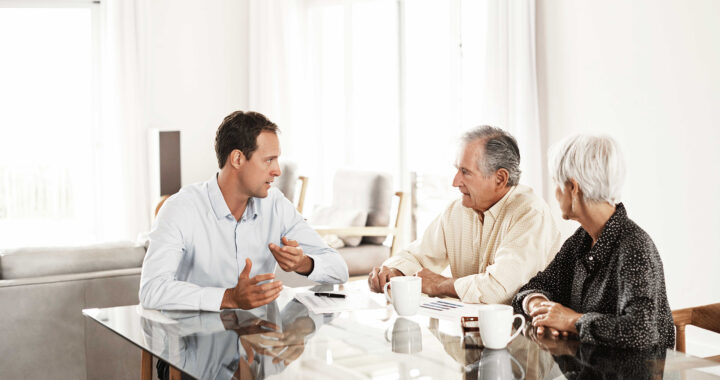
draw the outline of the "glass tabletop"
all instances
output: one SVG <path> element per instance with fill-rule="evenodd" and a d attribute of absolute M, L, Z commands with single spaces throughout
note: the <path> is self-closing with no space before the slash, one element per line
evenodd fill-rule
<path fill-rule="evenodd" d="M 549 379 L 622 378 L 643 379 L 720 378 L 706 370 L 717 371 L 720 363 L 704 360 L 671 350 L 625 351 L 580 344 L 575 340 L 537 339 L 528 328 L 503 350 L 483 349 L 478 336 L 464 335 L 459 321 L 439 319 L 421 315 L 398 317 L 391 305 L 375 309 L 348 311 L 330 314 L 314 314 L 294 298 L 295 293 L 309 288 L 285 288 L 276 301 L 254 310 L 227 310 L 220 312 L 179 312 L 147 310 L 138 305 L 98 309 L 85 309 L 83 313 L 139 347 L 164 360 L 185 374 L 198 379 L 271 379 L 275 378 L 324 379 Z M 342 285 L 321 285 L 310 289 L 314 291 L 335 291 L 349 288 L 362 289 L 372 298 L 364 281 Z"/>

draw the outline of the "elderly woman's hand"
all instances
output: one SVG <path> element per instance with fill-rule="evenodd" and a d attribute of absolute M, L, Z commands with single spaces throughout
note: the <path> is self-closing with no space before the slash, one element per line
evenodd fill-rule
<path fill-rule="evenodd" d="M 582 315 L 558 303 L 550 301 L 542 301 L 534 307 L 530 313 L 532 320 L 532 325 L 537 328 L 544 327 L 556 330 L 560 332 L 569 332 L 577 334 L 577 330 L 575 324 Z"/>

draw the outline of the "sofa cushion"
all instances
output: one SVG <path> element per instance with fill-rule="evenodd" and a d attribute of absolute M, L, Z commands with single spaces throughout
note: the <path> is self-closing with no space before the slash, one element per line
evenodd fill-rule
<path fill-rule="evenodd" d="M 84 273 L 98 271 L 141 267 L 145 253 L 145 246 L 132 242 L 116 242 L 83 246 L 67 247 L 51 247 L 23 248 L 0 251 L 0 279 L 14 279 L 74 273 Z"/>

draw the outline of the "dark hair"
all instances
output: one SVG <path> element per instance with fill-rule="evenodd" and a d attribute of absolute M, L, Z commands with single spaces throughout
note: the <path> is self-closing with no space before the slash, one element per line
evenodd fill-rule
<path fill-rule="evenodd" d="M 479 139 L 485 140 L 484 162 L 479 162 L 478 167 L 486 176 L 490 175 L 502 168 L 506 169 L 509 174 L 508 182 L 507 186 L 516 186 L 519 182 L 521 171 L 519 167 L 520 163 L 520 152 L 517 142 L 514 137 L 502 129 L 485 125 L 477 127 L 465 133 L 462 140 L 466 144 Z"/>
<path fill-rule="evenodd" d="M 252 155 L 257 148 L 257 137 L 264 131 L 272 132 L 278 134 L 279 128 L 265 116 L 259 113 L 250 111 L 248 112 L 236 111 L 224 118 L 216 133 L 215 144 L 215 149 L 219 167 L 223 168 L 228 157 L 233 150 L 237 149 L 241 151 L 248 160 Z"/>

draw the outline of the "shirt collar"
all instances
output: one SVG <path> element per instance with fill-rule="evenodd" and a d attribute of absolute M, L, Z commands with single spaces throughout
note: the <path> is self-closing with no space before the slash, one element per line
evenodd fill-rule
<path fill-rule="evenodd" d="M 217 172 L 207 183 L 208 195 L 214 214 L 218 220 L 225 218 L 234 218 L 227 204 L 219 187 Z M 250 197 L 245 211 L 243 217 L 247 219 L 255 219 L 258 215 L 255 203 L 255 198 Z"/>
<path fill-rule="evenodd" d="M 612 252 L 617 242 L 621 236 L 621 232 L 627 220 L 627 214 L 623 204 L 621 203 L 617 203 L 615 211 L 603 228 L 597 241 L 586 256 L 585 261 L 590 267 L 589 269 L 604 261 L 611 256 L 610 252 Z M 587 238 L 590 239 L 590 235 L 586 232 Z"/>
<path fill-rule="evenodd" d="M 518 186 L 512 186 L 504 196 L 484 213 L 485 216 L 491 216 L 495 220 L 499 216 L 500 212 L 511 195 L 515 190 Z"/>

